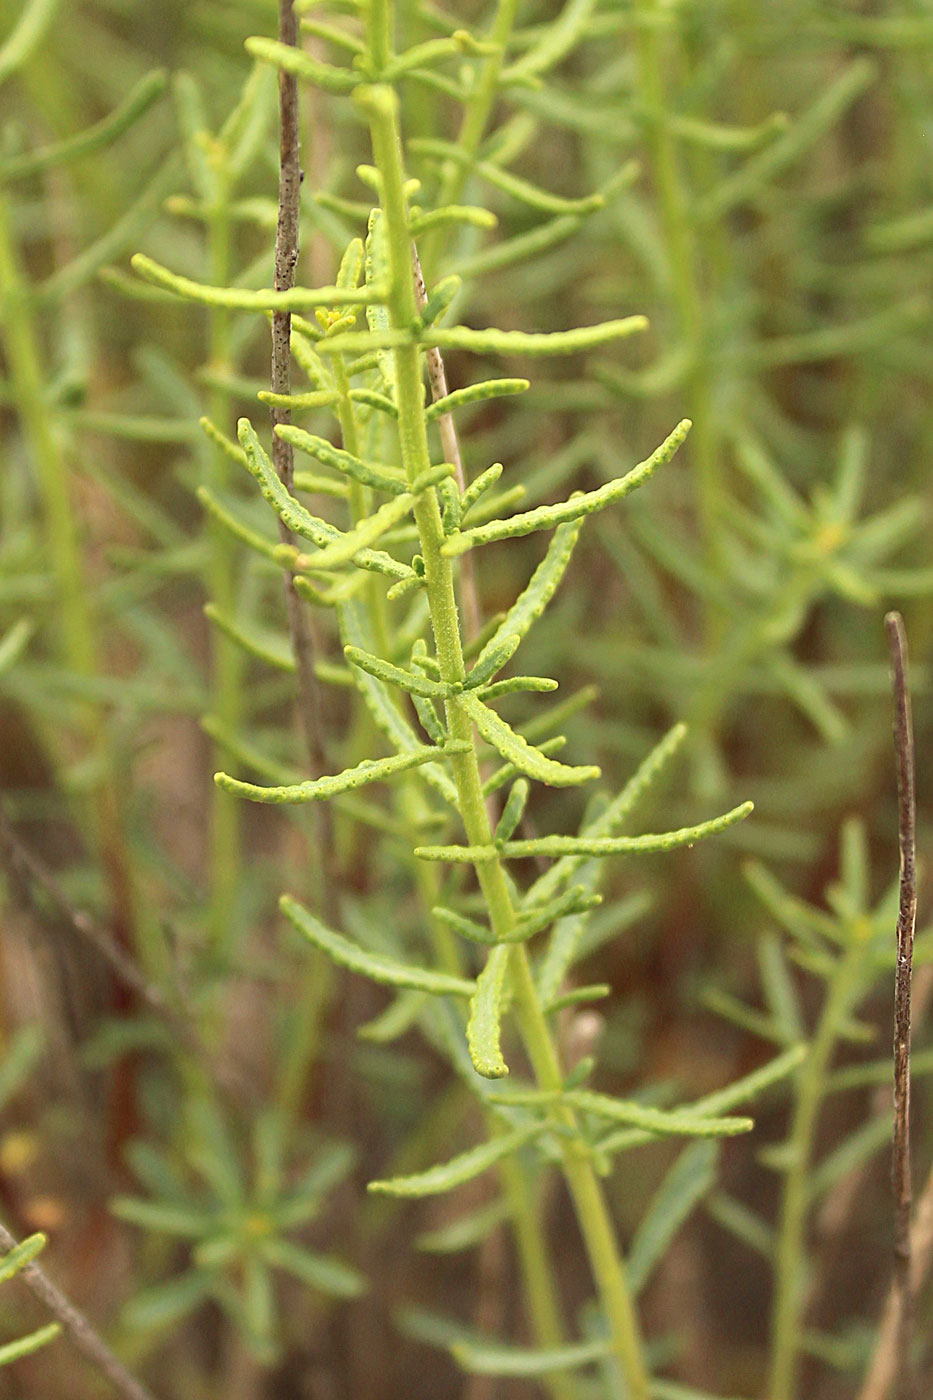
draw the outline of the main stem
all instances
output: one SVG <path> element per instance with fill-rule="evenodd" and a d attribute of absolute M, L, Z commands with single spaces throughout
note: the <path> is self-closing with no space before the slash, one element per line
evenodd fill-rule
<path fill-rule="evenodd" d="M 575 1207 L 615 1349 L 633 1400 L 649 1400 L 649 1381 L 634 1308 L 602 1188 L 579 1141 L 571 1138 L 563 1150 L 563 1172 Z M 391 272 L 390 317 L 395 329 L 411 330 L 417 312 L 412 274 L 411 243 L 399 134 L 397 97 L 389 87 L 358 89 L 357 99 L 370 121 L 375 161 L 382 179 L 382 203 Z M 462 643 L 451 562 L 441 554 L 444 535 L 436 494 L 427 490 L 416 497 L 414 511 L 425 567 L 426 587 L 440 672 L 444 681 L 457 682 L 465 678 Z M 541 1088 L 559 1091 L 563 1078 L 560 1062 L 533 982 L 525 948 L 518 944 L 512 950 L 511 969 L 515 1004 L 522 1036 Z M 402 460 L 409 480 L 413 482 L 430 464 L 424 415 L 420 352 L 414 339 L 394 351 Z M 453 697 L 445 708 L 450 739 L 466 741 L 466 752 L 451 756 L 459 809 L 469 843 L 488 846 L 491 834 L 470 718 Z M 515 925 L 515 915 L 503 866 L 497 860 L 476 867 L 495 935 L 503 940 Z M 570 1129 L 576 1127 L 572 1112 L 564 1108 L 560 1114 Z"/>

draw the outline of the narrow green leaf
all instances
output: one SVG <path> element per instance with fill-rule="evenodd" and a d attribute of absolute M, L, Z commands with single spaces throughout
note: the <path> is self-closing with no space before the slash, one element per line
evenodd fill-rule
<path fill-rule="evenodd" d="M 322 307 L 360 305 L 384 299 L 385 289 L 371 286 L 354 289 L 326 286 L 314 289 L 301 287 L 280 291 L 269 288 L 254 290 L 236 287 L 221 287 L 200 283 L 175 273 L 143 254 L 137 253 L 131 259 L 131 267 L 143 279 L 183 299 L 214 307 L 259 312 L 293 312 Z"/>
<path fill-rule="evenodd" d="M 351 664 L 367 672 L 379 680 L 414 695 L 425 697 L 446 698 L 450 693 L 450 689 L 446 684 L 406 670 L 349 644 L 344 647 L 344 655 Z"/>
<path fill-rule="evenodd" d="M 514 676 L 481 688 L 478 693 L 485 704 L 506 695 L 518 693 L 550 693 L 559 688 L 559 683 L 551 678 L 531 676 Z"/>
<path fill-rule="evenodd" d="M 624 476 L 592 491 L 580 493 L 561 503 L 541 506 L 534 509 L 464 531 L 445 542 L 441 552 L 448 556 L 458 555 L 476 546 L 530 533 L 542 529 L 551 529 L 563 523 L 583 518 L 620 501 L 647 481 L 661 465 L 666 464 L 684 441 L 691 426 L 690 420 L 684 419 L 653 454 Z"/>
<path fill-rule="evenodd" d="M 477 1072 L 486 1078 L 494 1079 L 508 1075 L 508 1068 L 501 1053 L 501 1018 L 510 954 L 508 945 L 501 944 L 492 949 L 482 970 L 477 978 L 475 991 L 471 999 L 467 1035 L 471 1060 Z"/>
<path fill-rule="evenodd" d="M 4 83 L 20 68 L 24 65 L 41 42 L 59 7 L 60 0 L 28 0 L 0 49 L 0 84 Z"/>
<path fill-rule="evenodd" d="M 209 1227 L 210 1222 L 204 1211 L 197 1208 L 127 1197 L 118 1197 L 110 1202 L 109 1211 L 119 1219 L 157 1233 L 163 1233 L 184 1238 L 196 1239 L 202 1237 Z"/>
<path fill-rule="evenodd" d="M 606 983 L 598 983 L 572 988 L 558 996 L 546 1002 L 543 1009 L 547 1015 L 553 1015 L 569 1007 L 578 1005 L 582 1003 L 605 999 L 612 994 L 612 987 Z"/>
<path fill-rule="evenodd" d="M 516 925 L 516 936 L 524 940 L 546 928 L 556 921 L 573 914 L 590 911 L 602 903 L 602 895 L 590 892 L 583 884 L 573 886 L 554 899 L 541 904 L 524 906 Z"/>
<path fill-rule="evenodd" d="M 467 692 L 455 697 L 454 703 L 463 707 L 484 739 L 505 759 L 521 772 L 537 781 L 556 786 L 568 786 L 598 778 L 601 772 L 597 766 L 568 766 L 549 758 L 518 734 L 494 711 L 489 708 L 474 694 Z"/>
<path fill-rule="evenodd" d="M 252 57 L 274 65 L 304 81 L 332 93 L 349 93 L 364 80 L 362 73 L 355 69 L 340 68 L 321 62 L 302 49 L 268 38 L 258 36 L 248 38 L 245 42 L 246 50 Z"/>
<path fill-rule="evenodd" d="M 751 1131 L 755 1125 L 750 1118 L 699 1116 L 694 1107 L 678 1110 L 663 1110 L 589 1090 L 571 1090 L 558 1093 L 535 1090 L 519 1090 L 500 1096 L 494 1096 L 494 1101 L 511 1104 L 544 1105 L 558 1101 L 581 1111 L 634 1127 L 656 1136 L 687 1136 L 701 1138 L 732 1136 Z"/>
<path fill-rule="evenodd" d="M 333 446 L 328 440 L 310 433 L 294 425 L 278 425 L 275 432 L 281 439 L 324 464 L 365 486 L 397 496 L 403 495 L 407 488 L 404 475 L 398 468 L 388 468 L 378 464 L 365 462 L 346 451 Z"/>
<path fill-rule="evenodd" d="M 229 618 L 212 603 L 207 603 L 203 610 L 206 617 L 248 654 L 262 661 L 271 667 L 289 673 L 295 673 L 296 666 L 289 641 L 271 634 L 260 635 Z"/>
<path fill-rule="evenodd" d="M 601 838 L 572 837 L 557 835 L 542 837 L 532 840 L 508 842 L 502 849 L 503 857 L 515 859 L 543 856 L 547 857 L 568 855 L 608 856 L 617 854 L 659 852 L 690 846 L 697 841 L 720 833 L 747 817 L 754 808 L 753 802 L 745 802 L 721 816 L 695 826 L 661 834 L 649 834 L 635 837 Z"/>
<path fill-rule="evenodd" d="M 56 1338 L 61 1330 L 61 1325 L 57 1323 L 51 1323 L 30 1333 L 23 1337 L 0 1346 L 0 1367 L 5 1366 L 25 1356 L 32 1354 Z"/>
<path fill-rule="evenodd" d="M 871 59 L 861 57 L 852 62 L 816 99 L 809 108 L 792 123 L 784 134 L 751 159 L 737 172 L 730 176 L 695 208 L 693 217 L 701 222 L 719 219 L 729 210 L 746 200 L 753 198 L 783 171 L 803 155 L 842 115 L 847 109 L 875 79 L 878 67 Z"/>
<path fill-rule="evenodd" d="M 212 1293 L 214 1282 L 211 1272 L 188 1271 L 166 1282 L 143 1291 L 130 1301 L 123 1309 L 123 1320 L 126 1326 L 133 1331 L 143 1332 L 173 1325 L 202 1304 Z"/>
<path fill-rule="evenodd" d="M 427 1253 L 450 1254 L 472 1248 L 479 1244 L 501 1223 L 509 1217 L 508 1203 L 502 1199 L 498 1199 L 437 1229 L 423 1233 L 415 1239 L 415 1248 Z"/>
<path fill-rule="evenodd" d="M 705 1208 L 709 1216 L 740 1241 L 767 1260 L 773 1260 L 774 1234 L 765 1221 L 743 1203 L 719 1190 L 707 1202 Z"/>
<path fill-rule="evenodd" d="M 432 908 L 433 916 L 462 936 L 475 943 L 486 946 L 493 946 L 499 941 L 494 931 L 486 925 L 482 925 L 471 919 L 445 906 L 437 905 Z"/>
<path fill-rule="evenodd" d="M 484 648 L 478 660 L 465 679 L 464 686 L 466 690 L 473 690 L 485 685 L 500 670 L 506 666 L 517 650 L 522 640 L 521 635 L 515 633 L 503 637 L 496 644 L 490 643 Z"/>
<path fill-rule="evenodd" d="M 476 987 L 473 981 L 406 964 L 384 955 L 369 952 L 329 929 L 287 894 L 279 900 L 281 910 L 301 934 L 338 964 L 383 985 L 413 989 L 436 995 L 471 997 Z"/>
<path fill-rule="evenodd" d="M 422 746 L 415 733 L 384 686 L 373 677 L 357 668 L 352 668 L 352 677 L 376 725 L 394 748 L 403 753 L 421 750 Z M 337 604 L 337 615 L 342 643 L 358 646 L 362 650 L 371 650 L 372 639 L 367 628 L 364 612 L 358 603 L 348 601 Z M 422 771 L 425 778 L 451 807 L 457 808 L 457 792 L 452 778 L 441 763 L 426 764 Z"/>
<path fill-rule="evenodd" d="M 367 1189 L 371 1192 L 402 1197 L 421 1197 L 445 1193 L 477 1177 L 501 1160 L 514 1154 L 541 1130 L 536 1125 L 528 1125 L 496 1137 L 444 1163 L 414 1175 L 370 1182 Z"/>
<path fill-rule="evenodd" d="M 441 751 L 433 746 L 424 746 L 408 752 L 380 759 L 365 759 L 354 767 L 337 774 L 285 786 L 261 786 L 241 781 L 221 772 L 214 774 L 215 783 L 223 790 L 260 803 L 279 804 L 296 804 L 325 800 L 376 781 L 384 781 L 421 764 L 437 761 L 446 754 L 464 751 L 455 745 Z"/>
<path fill-rule="evenodd" d="M 427 470 L 412 483 L 411 490 L 387 502 L 349 531 L 342 535 L 313 558 L 313 567 L 317 570 L 329 570 L 340 566 L 368 547 L 410 513 L 416 497 L 453 473 L 453 466 L 445 463 Z"/>
<path fill-rule="evenodd" d="M 699 1141 L 686 1148 L 665 1176 L 642 1219 L 629 1249 L 626 1269 L 630 1286 L 635 1296 L 643 1290 L 659 1260 L 663 1257 L 673 1237 L 699 1203 L 715 1184 L 718 1149 L 714 1141 Z"/>
<path fill-rule="evenodd" d="M 47 1236 L 39 1232 L 28 1237 L 16 1245 L 0 1259 L 0 1284 L 4 1283 L 16 1275 L 40 1253 L 47 1243 Z"/>
<path fill-rule="evenodd" d="M 507 841 L 515 831 L 523 817 L 530 790 L 530 786 L 526 779 L 519 778 L 513 785 L 494 833 L 494 839 L 497 843 Z"/>
<path fill-rule="evenodd" d="M 426 421 L 431 422 L 448 414 L 463 406 L 523 392 L 530 387 L 530 380 L 519 378 L 500 378 L 480 382 L 455 390 L 428 406 L 425 413 Z M 499 464 L 493 480 L 497 479 L 503 469 Z"/>
<path fill-rule="evenodd" d="M 359 1272 L 334 1256 L 326 1256 L 314 1253 L 290 1241 L 279 1238 L 269 1238 L 263 1242 L 262 1252 L 268 1262 L 289 1272 L 313 1289 L 333 1297 L 350 1298 L 359 1296 L 366 1288 L 366 1280 Z"/>
<path fill-rule="evenodd" d="M 482 354 L 521 355 L 530 357 L 579 353 L 631 335 L 645 329 L 648 324 L 646 317 L 640 315 L 561 332 L 535 333 L 494 329 L 476 329 L 464 326 L 432 329 L 422 332 L 418 338 L 420 343 L 436 347 L 442 351 L 459 350 Z"/>
<path fill-rule="evenodd" d="M 481 496 L 497 482 L 502 475 L 503 467 L 501 463 L 495 463 L 483 471 L 472 483 L 468 485 L 461 498 L 461 515 L 465 517 Z M 445 402 L 441 400 L 437 402 Z"/>
<path fill-rule="evenodd" d="M 463 1341 L 454 1342 L 450 1347 L 451 1354 L 463 1370 L 471 1374 L 506 1377 L 529 1378 L 574 1370 L 604 1359 L 612 1354 L 612 1345 L 608 1339 L 596 1339 L 592 1341 L 551 1348 L 532 1349 L 491 1343 L 486 1346 Z"/>
<path fill-rule="evenodd" d="M 166 90 L 168 80 L 165 69 L 156 69 L 145 75 L 134 86 L 121 104 L 101 120 L 85 130 L 62 140 L 0 162 L 0 181 L 32 175 L 50 168 L 59 168 L 109 145 L 133 125 L 158 99 Z"/>
<path fill-rule="evenodd" d="M 411 232 L 414 238 L 433 228 L 455 225 L 466 225 L 487 230 L 496 228 L 498 221 L 496 216 L 486 208 L 475 206 L 450 205 L 427 212 L 413 215 L 411 222 Z"/>

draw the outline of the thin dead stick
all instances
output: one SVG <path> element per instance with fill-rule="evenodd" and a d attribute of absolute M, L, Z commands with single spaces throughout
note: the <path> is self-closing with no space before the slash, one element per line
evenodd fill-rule
<path fill-rule="evenodd" d="M 103 957 L 122 984 L 135 994 L 163 1019 L 168 1021 L 175 1032 L 190 1035 L 192 1031 L 170 1006 L 159 988 L 147 980 L 111 932 L 85 912 L 74 908 L 48 867 L 17 836 L 5 812 L 0 806 L 0 861 L 18 875 L 24 890 L 35 884 L 42 889 L 50 901 L 81 940 L 88 943 Z"/>
<path fill-rule="evenodd" d="M 38 918 L 39 911 L 31 894 L 33 888 L 39 888 L 80 941 L 87 943 L 103 958 L 120 983 L 147 1005 L 168 1028 L 176 1040 L 221 1084 L 245 1097 L 255 1097 L 255 1090 L 237 1070 L 226 1062 L 220 1063 L 201 1038 L 191 1018 L 173 1006 L 158 986 L 148 980 L 108 928 L 85 911 L 75 908 L 50 869 L 18 836 L 0 804 L 0 864 L 6 867 L 16 879 L 25 906 Z"/>
<path fill-rule="evenodd" d="M 279 69 L 280 144 L 280 167 L 274 277 L 274 290 L 290 290 L 294 285 L 299 252 L 299 219 L 301 183 L 298 86 L 295 76 Z M 319 685 L 314 670 L 315 647 L 309 615 L 297 592 L 293 573 L 286 569 L 285 588 L 287 616 L 298 681 L 298 708 L 311 764 L 318 774 L 327 771 Z M 287 395 L 291 393 L 291 317 L 289 312 L 273 312 L 271 388 L 274 394 Z M 290 410 L 273 405 L 271 415 L 273 431 L 272 456 L 276 472 L 290 494 L 293 490 L 294 468 L 292 446 L 277 436 L 275 427 L 292 422 Z M 281 42 L 297 48 L 299 29 L 291 0 L 279 0 L 279 38 Z M 279 534 L 283 544 L 294 545 L 294 539 L 286 524 L 279 520 Z"/>
<path fill-rule="evenodd" d="M 23 1267 L 17 1275 L 39 1301 L 48 1307 L 75 1345 L 126 1400 L 155 1400 L 152 1392 L 132 1375 L 106 1344 L 86 1318 L 51 1280 L 41 1266 L 33 1261 Z M 0 1221 L 0 1245 L 6 1252 L 14 1249 L 19 1242 Z"/>
<path fill-rule="evenodd" d="M 889 1400 L 900 1360 L 899 1341 L 900 1312 L 897 1285 L 892 1285 L 886 1303 L 873 1356 L 857 1400 Z M 910 1280 L 911 1295 L 915 1298 L 924 1284 L 933 1262 L 933 1171 L 931 1171 L 920 1197 L 910 1238 L 911 1257 Z"/>
<path fill-rule="evenodd" d="M 892 1177 L 895 1205 L 894 1284 L 896 1303 L 896 1344 L 899 1360 L 895 1393 L 897 1400 L 911 1400 L 916 1393 L 912 1366 L 913 1316 L 914 1311 L 911 1278 L 911 1223 L 912 1191 L 910 1149 L 910 1078 L 912 961 L 917 905 L 916 864 L 916 805 L 912 716 L 907 670 L 907 644 L 902 617 L 894 611 L 885 617 L 893 676 L 895 753 L 896 757 L 899 826 L 900 871 L 895 996 L 894 1073 L 894 1123 Z"/>

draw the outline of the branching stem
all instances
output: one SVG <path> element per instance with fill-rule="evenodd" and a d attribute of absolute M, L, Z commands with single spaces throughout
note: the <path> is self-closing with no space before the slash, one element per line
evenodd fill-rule
<path fill-rule="evenodd" d="M 609 1212 L 591 1162 L 582 1153 L 578 1143 L 571 1137 L 564 1148 L 563 1169 L 588 1251 L 614 1347 L 633 1400 L 648 1400 L 649 1382 L 637 1322 Z M 371 87 L 357 91 L 357 101 L 369 119 L 375 162 L 380 172 L 391 279 L 389 309 L 391 322 L 398 330 L 412 326 L 417 310 L 411 268 L 411 243 L 398 124 L 397 96 L 387 87 Z M 444 533 L 435 492 L 419 494 L 413 508 L 425 565 L 426 587 L 441 678 L 449 683 L 462 682 L 466 673 L 451 563 L 442 553 Z M 514 946 L 511 956 L 512 987 L 522 1036 L 541 1088 L 559 1090 L 563 1081 L 559 1058 L 535 988 L 524 947 Z M 410 482 L 430 466 L 423 404 L 420 351 L 412 340 L 394 350 L 402 459 Z M 491 839 L 471 720 L 455 697 L 445 703 L 449 738 L 466 742 L 466 751 L 451 757 L 460 813 L 469 843 L 487 845 Z M 515 916 L 505 872 L 499 860 L 478 866 L 477 873 L 495 935 L 504 940 L 515 925 Z M 572 1110 L 563 1109 L 568 1127 L 575 1127 Z"/>

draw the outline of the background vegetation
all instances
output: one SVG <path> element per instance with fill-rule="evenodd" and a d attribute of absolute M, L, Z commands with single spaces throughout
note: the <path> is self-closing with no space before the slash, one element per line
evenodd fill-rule
<path fill-rule="evenodd" d="M 441 7 L 399 3 L 394 52 L 467 30 L 476 38 L 397 78 L 406 163 L 423 209 L 466 204 L 496 215 L 425 226 L 418 243 L 429 291 L 455 271 L 457 324 L 543 333 L 644 313 L 648 330 L 556 359 L 451 348 L 444 357 L 451 390 L 497 375 L 529 378 L 528 391 L 468 404 L 457 417 L 467 480 L 501 461 L 497 511 L 506 514 L 602 486 L 648 456 L 685 415 L 695 424 L 684 448 L 638 492 L 586 525 L 562 589 L 527 641 L 521 672 L 560 678 L 558 696 L 509 698 L 507 716 L 535 740 L 566 734 L 568 762 L 601 764 L 604 792 L 617 793 L 676 723 L 689 732 L 639 808 L 632 832 L 676 830 L 753 799 L 754 816 L 693 849 L 609 861 L 566 986 L 609 985 L 611 994 L 553 1021 L 567 1068 L 600 1059 L 593 1087 L 654 1109 L 698 1100 L 785 1058 L 752 1109 L 754 1133 L 716 1141 L 636 1140 L 603 1183 L 664 1394 L 828 1400 L 861 1393 L 890 1279 L 889 1068 L 897 835 L 883 613 L 901 607 L 913 648 L 923 851 L 930 845 L 922 759 L 929 746 L 931 323 L 933 8 L 925 3 L 596 0 Z M 205 414 L 230 443 L 247 415 L 268 446 L 269 327 L 263 314 L 186 301 L 129 268 L 133 252 L 216 288 L 271 286 L 279 157 L 276 69 L 244 39 L 277 34 L 275 4 L 0 1 L 0 955 L 0 1214 L 18 1237 L 47 1233 L 42 1262 L 160 1397 L 301 1397 L 624 1395 L 600 1349 L 601 1327 L 570 1203 L 556 1176 L 522 1156 L 520 1180 L 479 1175 L 456 1192 L 412 1202 L 365 1192 L 369 1180 L 418 1173 L 484 1140 L 490 1112 L 447 1035 L 415 1004 L 334 965 L 285 926 L 276 904 L 285 889 L 371 953 L 431 964 L 429 919 L 406 832 L 448 841 L 408 783 L 346 794 L 333 808 L 249 806 L 211 782 L 215 768 L 267 783 L 332 772 L 386 752 L 345 664 L 333 608 L 308 609 L 316 675 L 312 725 L 302 724 L 279 566 L 216 523 L 219 510 L 275 545 L 270 513 L 248 475 L 198 422 Z M 302 286 L 331 286 L 377 195 L 355 171 L 373 158 L 366 127 L 347 95 L 362 29 L 355 3 L 305 7 L 304 48 L 323 86 L 302 85 Z M 545 1371 L 514 1232 L 524 1191 L 545 1229 L 566 1342 L 579 1338 L 597 1369 Z M 103 1384 L 59 1339 L 0 1372 L 0 1395 L 100 1395 Z M 482 619 L 508 610 L 545 554 L 539 534 L 474 553 Z M 589 793 L 536 786 L 527 809 L 532 833 L 577 831 Z M 914 1034 L 917 1183 L 933 1161 L 925 1074 L 933 1065 L 919 1013 Z M 2 1274 L 2 1344 L 48 1324 L 49 1314 Z M 348 448 L 347 422 L 312 404 L 300 425 Z M 304 498 L 330 518 L 345 505 L 315 464 Z M 933 949 L 921 892 L 917 1001 L 923 1012 Z M 317 390 L 313 354 L 297 345 L 296 392 Z M 418 630 L 392 612 L 406 666 Z M 365 433 L 378 433 L 381 408 L 357 395 Z"/>

